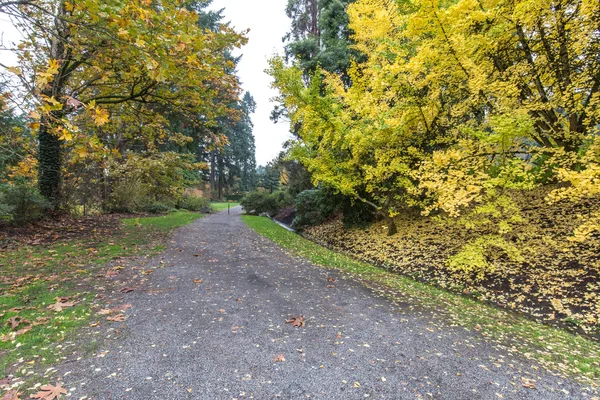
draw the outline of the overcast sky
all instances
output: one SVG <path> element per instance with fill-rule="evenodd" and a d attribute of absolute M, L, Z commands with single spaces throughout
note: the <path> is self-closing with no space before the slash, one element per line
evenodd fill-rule
<path fill-rule="evenodd" d="M 289 133 L 289 125 L 286 120 L 275 124 L 268 119 L 274 104 L 269 101 L 278 93 L 270 88 L 271 79 L 264 71 L 267 67 L 267 60 L 274 54 L 282 54 L 283 50 L 282 38 L 289 29 L 290 22 L 285 13 L 286 0 L 262 0 L 258 1 L 240 0 L 213 0 L 212 9 L 224 9 L 223 14 L 226 21 L 230 21 L 232 26 L 239 30 L 251 29 L 248 35 L 249 43 L 241 49 L 242 58 L 238 68 L 243 88 L 251 93 L 257 104 L 256 113 L 253 117 L 254 133 L 256 140 L 256 152 L 257 164 L 264 165 L 273 158 L 281 151 L 283 143 L 291 137 Z"/>

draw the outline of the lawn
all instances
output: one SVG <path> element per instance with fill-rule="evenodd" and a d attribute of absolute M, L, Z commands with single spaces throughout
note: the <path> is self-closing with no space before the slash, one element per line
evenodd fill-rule
<path fill-rule="evenodd" d="M 126 219 L 120 223 L 116 220 L 116 229 L 96 234 L 86 234 L 73 239 L 61 240 L 45 244 L 38 244 L 33 240 L 22 245 L 9 247 L 0 252 L 0 379 L 9 374 L 25 375 L 32 369 L 54 364 L 64 358 L 62 344 L 76 330 L 89 325 L 92 317 L 91 304 L 96 294 L 93 288 L 111 284 L 102 265 L 111 260 L 134 255 L 152 255 L 162 250 L 164 240 L 173 229 L 188 224 L 201 217 L 199 213 L 175 212 L 164 216 Z M 121 273 L 120 267 L 112 270 L 115 275 Z M 77 230 L 76 226 L 69 229 Z"/>
<path fill-rule="evenodd" d="M 477 332 L 498 346 L 533 360 L 550 369 L 597 386 L 600 375 L 600 343 L 571 333 L 530 320 L 518 314 L 505 311 L 490 305 L 413 280 L 409 278 L 354 259 L 346 255 L 332 251 L 287 230 L 274 223 L 269 218 L 243 215 L 243 220 L 251 228 L 296 255 L 303 257 L 320 266 L 345 272 L 385 295 L 399 301 L 432 310 L 450 325 L 458 325 Z"/>
<path fill-rule="evenodd" d="M 220 211 L 228 209 L 228 205 L 229 203 L 229 207 L 232 208 L 237 206 L 240 204 L 237 202 L 229 202 L 231 203 L 225 202 L 215 202 L 211 203 L 211 208 L 215 211 Z"/>

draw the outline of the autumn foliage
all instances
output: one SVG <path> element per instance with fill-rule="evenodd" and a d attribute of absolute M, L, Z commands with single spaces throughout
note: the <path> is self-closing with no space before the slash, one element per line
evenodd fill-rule
<path fill-rule="evenodd" d="M 219 119 L 234 124 L 243 116 L 239 106 L 242 102 L 239 81 L 235 73 L 235 61 L 229 53 L 246 42 L 245 37 L 219 21 L 220 15 L 206 11 L 207 1 L 58 1 L 34 0 L 0 3 L 0 12 L 10 16 L 23 37 L 12 51 L 17 57 L 17 65 L 4 65 L 2 89 L 7 93 L 1 105 L 3 111 L 24 116 L 21 131 L 3 138 L 19 145 L 20 158 L 10 163 L 2 173 L 10 181 L 20 177 L 37 186 L 54 211 L 69 211 L 75 205 L 91 205 L 109 211 L 114 183 L 123 182 L 122 172 L 140 166 L 128 176 L 137 185 L 148 185 L 150 180 L 138 179 L 150 169 L 160 170 L 158 179 L 178 196 L 189 180 L 200 180 L 208 166 L 205 154 L 228 145 L 228 139 L 219 127 Z"/>
<path fill-rule="evenodd" d="M 298 136 L 291 154 L 312 172 L 313 181 L 373 207 L 388 226 L 388 234 L 396 233 L 395 217 L 413 211 L 452 223 L 457 220 L 466 227 L 487 227 L 485 236 L 474 238 L 446 260 L 448 267 L 481 276 L 493 266 L 483 253 L 494 250 L 517 262 L 524 262 L 524 249 L 510 240 L 524 224 L 537 222 L 527 220 L 526 205 L 517 200 L 522 193 L 541 190 L 549 184 L 556 185 L 545 196 L 546 204 L 582 204 L 597 197 L 600 186 L 600 78 L 599 3 L 585 0 L 453 1 L 415 1 L 357 0 L 348 9 L 354 49 L 364 56 L 354 60 L 347 73 L 351 83 L 342 75 L 317 69 L 314 75 L 277 57 L 271 60 L 270 73 Z M 563 240 L 582 242 L 598 239 L 600 224 L 598 208 L 581 207 L 579 223 Z"/>

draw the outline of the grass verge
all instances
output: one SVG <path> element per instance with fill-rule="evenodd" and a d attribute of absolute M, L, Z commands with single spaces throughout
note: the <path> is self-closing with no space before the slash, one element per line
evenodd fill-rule
<path fill-rule="evenodd" d="M 228 208 L 228 203 L 231 208 L 238 206 L 240 204 L 237 202 L 233 202 L 229 203 L 225 202 L 213 202 L 212 204 L 211 202 L 211 207 L 214 211 L 218 211 L 225 210 Z"/>
<path fill-rule="evenodd" d="M 243 215 L 244 222 L 258 233 L 270 239 L 292 253 L 307 259 L 320 266 L 345 272 L 397 300 L 432 310 L 451 325 L 458 325 L 478 332 L 485 338 L 494 342 L 499 347 L 536 361 L 544 368 L 578 380 L 596 387 L 600 386 L 600 343 L 580 336 L 527 319 L 515 313 L 511 313 L 486 304 L 415 281 L 411 279 L 356 260 L 346 255 L 332 251 L 283 228 L 273 222 L 269 218 Z"/>
<path fill-rule="evenodd" d="M 35 367 L 55 364 L 63 359 L 62 343 L 73 331 L 88 324 L 90 320 L 94 280 L 105 275 L 97 275 L 101 270 L 101 266 L 112 259 L 129 256 L 154 254 L 163 249 L 163 239 L 174 229 L 192 222 L 202 214 L 179 211 L 163 216 L 143 218 L 123 219 L 120 229 L 109 235 L 86 236 L 45 245 L 25 245 L 0 252 L 0 379 L 8 374 L 23 375 Z M 59 307 L 47 308 L 56 303 L 64 304 Z"/>

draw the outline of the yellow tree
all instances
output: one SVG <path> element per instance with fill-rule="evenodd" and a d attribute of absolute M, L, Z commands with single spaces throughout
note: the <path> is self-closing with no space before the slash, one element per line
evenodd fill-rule
<path fill-rule="evenodd" d="M 392 216 L 402 204 L 418 204 L 425 212 L 440 211 L 456 216 L 465 208 L 476 203 L 495 201 L 506 205 L 505 188 L 528 189 L 540 180 L 536 173 L 542 168 L 552 176 L 556 162 L 567 169 L 580 168 L 584 159 L 575 155 L 598 135 L 600 88 L 600 6 L 597 2 L 582 0 L 464 0 L 456 1 L 416 0 L 412 1 L 360 0 L 349 6 L 350 25 L 357 50 L 366 55 L 366 62 L 353 65 L 349 73 L 353 86 L 346 87 L 339 76 L 323 74 L 322 87 L 305 87 L 295 67 L 288 67 L 280 60 L 273 60 L 271 72 L 294 124 L 301 127 L 295 155 L 315 173 L 315 179 L 356 197 L 366 193 L 384 216 Z"/>
<path fill-rule="evenodd" d="M 232 93 L 237 91 L 237 79 L 226 72 L 232 66 L 225 56 L 226 51 L 242 44 L 245 39 L 224 25 L 217 31 L 210 31 L 199 27 L 197 13 L 187 5 L 191 2 L 179 0 L 92 1 L 38 0 L 0 3 L 0 11 L 12 16 L 25 37 L 18 47 L 19 66 L 4 66 L 20 78 L 20 84 L 26 88 L 28 99 L 36 106 L 31 115 L 34 128 L 38 128 L 39 154 L 39 185 L 41 193 L 57 207 L 60 200 L 61 161 L 63 145 L 82 133 L 73 120 L 89 119 L 98 127 L 110 121 L 110 108 L 119 104 L 137 104 L 150 113 L 162 107 L 176 108 L 190 117 L 210 121 L 222 112 L 225 107 L 215 106 L 210 99 L 224 87 Z M 129 106 L 129 113 L 136 113 L 137 106 Z"/>

